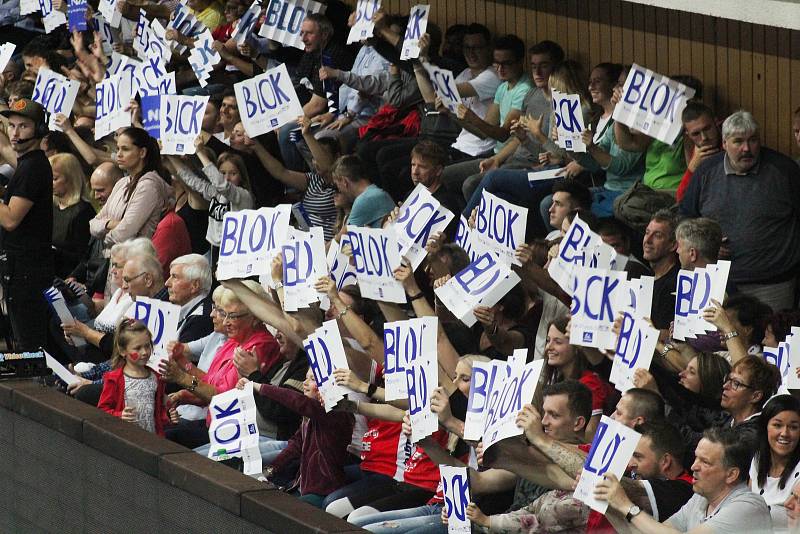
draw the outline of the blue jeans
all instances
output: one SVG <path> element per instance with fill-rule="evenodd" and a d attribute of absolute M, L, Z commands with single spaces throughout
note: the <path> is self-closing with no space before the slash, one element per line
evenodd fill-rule
<path fill-rule="evenodd" d="M 528 182 L 528 169 L 497 169 L 489 172 L 484 176 L 470 198 L 463 212 L 465 217 L 469 218 L 472 210 L 480 205 L 482 193 L 485 190 L 505 200 L 524 207 L 535 208 L 552 189 L 552 185 L 557 179 Z M 546 210 L 542 220 L 535 218 L 535 213 L 529 213 L 528 222 L 529 236 L 543 236 L 548 227 L 549 217 Z M 550 202 L 546 207 L 549 211 Z"/>
<path fill-rule="evenodd" d="M 441 523 L 442 504 L 426 505 L 418 507 L 377 513 L 361 517 L 350 522 L 371 532 L 384 534 L 393 533 L 408 532 L 423 527 L 432 527 L 437 528 L 431 532 L 447 532 L 447 527 Z"/>
<path fill-rule="evenodd" d="M 262 463 L 264 467 L 269 466 L 286 447 L 288 445 L 288 441 L 277 440 L 264 436 L 259 436 L 259 450 L 262 457 Z M 197 453 L 207 457 L 210 449 L 210 443 L 193 449 Z"/>

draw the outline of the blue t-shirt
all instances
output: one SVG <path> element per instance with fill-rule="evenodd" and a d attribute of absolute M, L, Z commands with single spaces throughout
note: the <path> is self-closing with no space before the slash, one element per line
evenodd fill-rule
<path fill-rule="evenodd" d="M 495 95 L 494 103 L 499 106 L 499 125 L 501 126 L 505 123 L 507 115 L 514 109 L 521 111 L 528 93 L 531 89 L 531 82 L 527 75 L 523 75 L 510 90 L 508 82 L 504 82 L 499 86 Z M 495 153 L 498 153 L 509 140 L 504 141 L 497 141 L 495 148 Z"/>
<path fill-rule="evenodd" d="M 390 195 L 376 185 L 371 184 L 354 200 L 350 214 L 348 218 L 348 225 L 365 227 L 380 228 L 382 219 L 394 209 L 395 204 Z"/>

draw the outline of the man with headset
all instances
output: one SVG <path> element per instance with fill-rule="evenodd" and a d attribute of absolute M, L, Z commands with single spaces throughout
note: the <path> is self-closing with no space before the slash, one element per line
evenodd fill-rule
<path fill-rule="evenodd" d="M 48 310 L 43 291 L 53 283 L 53 264 L 51 248 L 53 223 L 52 210 L 52 170 L 47 157 L 40 147 L 40 141 L 48 132 L 44 111 L 41 105 L 28 99 L 14 101 L 10 109 L 0 112 L 8 120 L 7 133 L 17 157 L 16 170 L 8 185 L 0 206 L 0 239 L 2 280 L 16 351 L 33 350 L 46 344 Z"/>

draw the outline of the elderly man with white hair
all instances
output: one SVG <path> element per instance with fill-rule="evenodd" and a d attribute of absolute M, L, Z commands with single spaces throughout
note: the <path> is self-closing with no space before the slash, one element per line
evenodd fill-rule
<path fill-rule="evenodd" d="M 789 157 L 761 145 L 760 127 L 748 111 L 737 111 L 725 120 L 722 127 L 723 151 L 705 160 L 696 170 L 692 181 L 680 205 L 681 214 L 692 217 L 709 217 L 719 223 L 731 254 L 730 279 L 741 292 L 758 298 L 776 310 L 793 308 L 798 264 L 800 266 L 800 216 L 800 167 Z"/>
<path fill-rule="evenodd" d="M 170 302 L 181 306 L 178 327 L 179 342 L 186 343 L 202 338 L 211 333 L 213 326 L 210 316 L 212 304 L 210 294 L 212 283 L 212 274 L 208 261 L 204 256 L 197 254 L 189 254 L 176 258 L 170 265 L 169 277 L 166 282 Z"/>

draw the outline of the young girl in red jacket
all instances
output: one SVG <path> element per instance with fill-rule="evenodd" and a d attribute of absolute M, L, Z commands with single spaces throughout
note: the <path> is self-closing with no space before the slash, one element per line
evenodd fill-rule
<path fill-rule="evenodd" d="M 145 324 L 134 319 L 124 318 L 116 329 L 111 364 L 114 369 L 104 375 L 104 382 L 98 408 L 125 421 L 135 423 L 143 429 L 163 436 L 165 426 L 172 422 L 177 424 L 178 416 L 174 409 L 167 410 L 164 393 L 165 382 L 146 365 L 153 351 L 152 337 Z"/>

